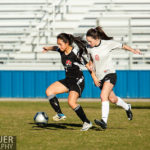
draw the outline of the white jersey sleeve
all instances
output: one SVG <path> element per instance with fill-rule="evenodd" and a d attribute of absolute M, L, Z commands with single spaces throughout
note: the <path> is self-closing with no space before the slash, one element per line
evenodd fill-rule
<path fill-rule="evenodd" d="M 109 40 L 109 45 L 112 51 L 113 50 L 117 48 L 120 48 L 121 49 L 123 45 L 122 43 L 112 40 Z"/>

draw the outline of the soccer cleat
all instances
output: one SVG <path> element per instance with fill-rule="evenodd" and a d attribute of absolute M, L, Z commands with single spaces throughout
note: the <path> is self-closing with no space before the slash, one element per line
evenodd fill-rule
<path fill-rule="evenodd" d="M 102 129 L 106 129 L 107 127 L 107 125 L 102 119 L 100 120 L 95 119 L 94 122 L 97 124 L 95 125 L 101 126 Z"/>
<path fill-rule="evenodd" d="M 85 131 L 89 130 L 92 126 L 92 125 L 91 121 L 90 123 L 84 122 L 83 125 L 82 129 L 79 131 Z"/>
<path fill-rule="evenodd" d="M 63 114 L 58 113 L 58 115 L 57 113 L 54 117 L 53 115 L 53 120 L 56 121 L 65 120 L 66 118 L 67 117 Z"/>
<path fill-rule="evenodd" d="M 133 119 L 133 115 L 131 111 L 131 104 L 128 104 L 129 108 L 130 109 L 126 110 L 126 115 L 127 113 L 128 120 L 132 120 Z"/>

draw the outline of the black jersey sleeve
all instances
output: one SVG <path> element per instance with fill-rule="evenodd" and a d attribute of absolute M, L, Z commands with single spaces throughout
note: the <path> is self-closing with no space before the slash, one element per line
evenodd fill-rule
<path fill-rule="evenodd" d="M 57 45 L 54 50 L 55 51 L 60 53 L 61 55 L 63 53 Z"/>
<path fill-rule="evenodd" d="M 59 53 L 60 50 L 61 49 L 57 46 L 56 45 L 54 51 L 58 51 Z"/>

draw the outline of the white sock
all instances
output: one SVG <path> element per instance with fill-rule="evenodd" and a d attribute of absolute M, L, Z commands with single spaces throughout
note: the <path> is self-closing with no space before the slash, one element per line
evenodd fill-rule
<path fill-rule="evenodd" d="M 105 123 L 107 123 L 107 121 L 109 113 L 109 101 L 106 101 L 102 102 L 102 118 Z"/>
<path fill-rule="evenodd" d="M 125 102 L 119 97 L 118 98 L 117 96 L 118 100 L 116 104 L 118 106 L 120 106 L 126 110 L 130 109 L 129 108 L 128 104 Z"/>

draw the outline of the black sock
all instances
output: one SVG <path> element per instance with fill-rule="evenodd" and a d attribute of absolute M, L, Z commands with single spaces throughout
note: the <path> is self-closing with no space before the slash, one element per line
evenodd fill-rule
<path fill-rule="evenodd" d="M 80 119 L 84 122 L 90 123 L 90 122 L 87 118 L 81 106 L 79 104 L 74 110 Z"/>
<path fill-rule="evenodd" d="M 52 98 L 49 98 L 49 102 L 54 110 L 55 110 L 56 113 L 62 113 L 61 109 L 60 108 L 59 102 L 56 96 Z"/>

